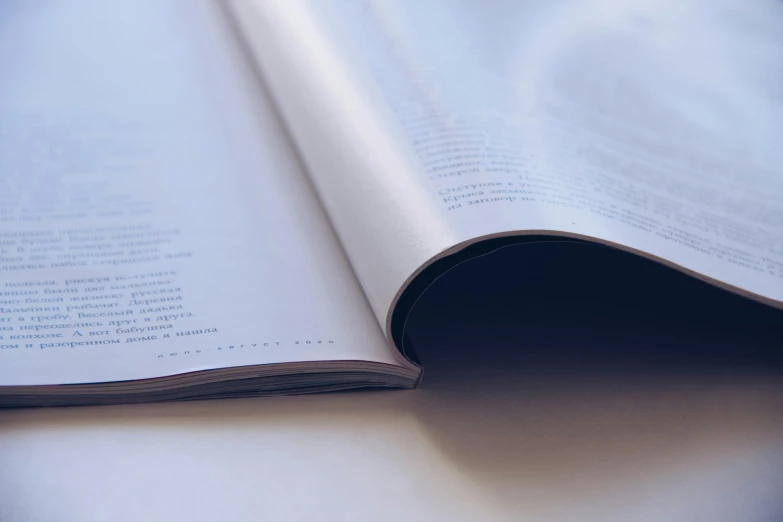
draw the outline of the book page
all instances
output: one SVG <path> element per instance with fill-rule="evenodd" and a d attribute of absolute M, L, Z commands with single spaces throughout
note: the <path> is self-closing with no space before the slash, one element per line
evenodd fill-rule
<path fill-rule="evenodd" d="M 330 2 L 242 0 L 230 0 L 226 4 L 260 69 L 328 216 L 379 323 L 384 326 L 391 303 L 405 281 L 428 260 L 458 242 L 458 234 L 443 217 L 430 190 L 423 184 L 416 154 L 383 93 L 365 71 L 354 44 L 340 38 L 339 25 L 329 24 L 324 9 L 333 15 Z"/>
<path fill-rule="evenodd" d="M 783 306 L 783 78 L 777 71 L 783 70 L 783 6 L 780 2 L 636 1 L 620 3 L 603 0 L 550 2 L 406 1 L 320 2 L 302 0 L 258 7 L 265 19 L 307 28 L 295 43 L 279 39 L 309 59 L 311 71 L 328 61 L 335 75 L 333 92 L 346 95 L 341 82 L 353 81 L 355 91 L 376 105 L 371 124 L 344 111 L 344 119 L 355 127 L 349 147 L 383 165 L 391 148 L 410 170 L 365 169 L 363 175 L 403 179 L 416 197 L 407 198 L 394 187 L 377 182 L 363 197 L 393 201 L 420 224 L 425 213 L 441 227 L 427 225 L 432 257 L 480 238 L 514 234 L 549 234 L 593 240 L 639 253 L 775 306 Z M 426 248 L 412 250 L 398 231 L 413 223 L 395 224 L 378 238 L 421 259 Z M 382 128 L 382 139 L 357 137 L 370 125 Z M 383 299 L 372 300 L 378 316 L 383 313 Z M 390 283 L 383 293 L 387 305 L 393 302 Z M 293 78 L 304 71 L 284 66 Z M 335 94 L 332 105 L 344 108 Z"/>
<path fill-rule="evenodd" d="M 70 2 L 0 3 L 0 225 L 0 385 L 62 384 L 140 379 L 221 367 L 306 361 L 355 360 L 397 364 L 257 80 L 234 42 L 222 12 L 211 2 L 188 0 L 132 0 L 105 2 L 77 0 Z"/>

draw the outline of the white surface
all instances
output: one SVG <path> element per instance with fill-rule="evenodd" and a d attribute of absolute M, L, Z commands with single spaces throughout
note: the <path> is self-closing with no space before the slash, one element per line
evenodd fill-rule
<path fill-rule="evenodd" d="M 663 379 L 640 383 L 602 381 L 567 383 L 528 379 L 524 385 L 500 379 L 493 384 L 468 377 L 450 381 L 434 375 L 423 390 L 411 392 L 376 392 L 175 404 L 0 412 L 0 519 L 4 522 L 180 521 L 335 520 L 402 520 L 455 521 L 496 520 L 748 521 L 775 522 L 783 515 L 780 493 L 783 482 L 783 431 L 781 416 L 782 384 L 758 379 L 728 383 Z"/>

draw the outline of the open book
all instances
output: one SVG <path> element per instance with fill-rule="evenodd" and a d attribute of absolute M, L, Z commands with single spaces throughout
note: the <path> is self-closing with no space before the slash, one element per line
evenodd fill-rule
<path fill-rule="evenodd" d="M 515 242 L 556 240 L 595 243 L 657 261 L 715 286 L 783 309 L 783 6 L 782 2 L 648 1 L 519 2 L 268 0 L 121 0 L 72 2 L 1 2 L 0 12 L 0 406 L 91 404 L 313 392 L 362 387 L 416 387 L 422 371 L 405 336 L 406 317 L 426 287 L 457 263 Z"/>

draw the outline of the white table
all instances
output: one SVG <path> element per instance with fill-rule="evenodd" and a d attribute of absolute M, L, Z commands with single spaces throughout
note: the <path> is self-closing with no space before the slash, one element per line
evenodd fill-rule
<path fill-rule="evenodd" d="M 375 392 L 134 406 L 11 411 L 0 411 L 0 518 L 1 522 L 244 521 L 273 520 L 441 521 L 512 520 L 775 522 L 783 519 L 783 383 L 773 377 L 663 374 L 637 378 L 621 372 L 614 376 L 520 376 L 515 364 L 467 364 L 467 358 L 453 354 L 432 362 L 425 388 L 412 392 Z"/>

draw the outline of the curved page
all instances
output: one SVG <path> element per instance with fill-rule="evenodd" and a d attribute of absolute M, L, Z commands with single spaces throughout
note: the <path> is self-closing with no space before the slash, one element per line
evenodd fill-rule
<path fill-rule="evenodd" d="M 392 312 L 401 292 L 427 264 L 481 240 L 508 236 L 555 236 L 593 241 L 646 256 L 722 287 L 779 307 L 783 306 L 783 82 L 777 71 L 783 67 L 783 4 L 776 2 L 646 1 L 513 2 L 369 0 L 361 2 L 290 0 L 278 2 L 235 1 L 251 42 L 351 260 L 390 338 Z M 341 157 L 330 165 L 324 147 Z"/>

